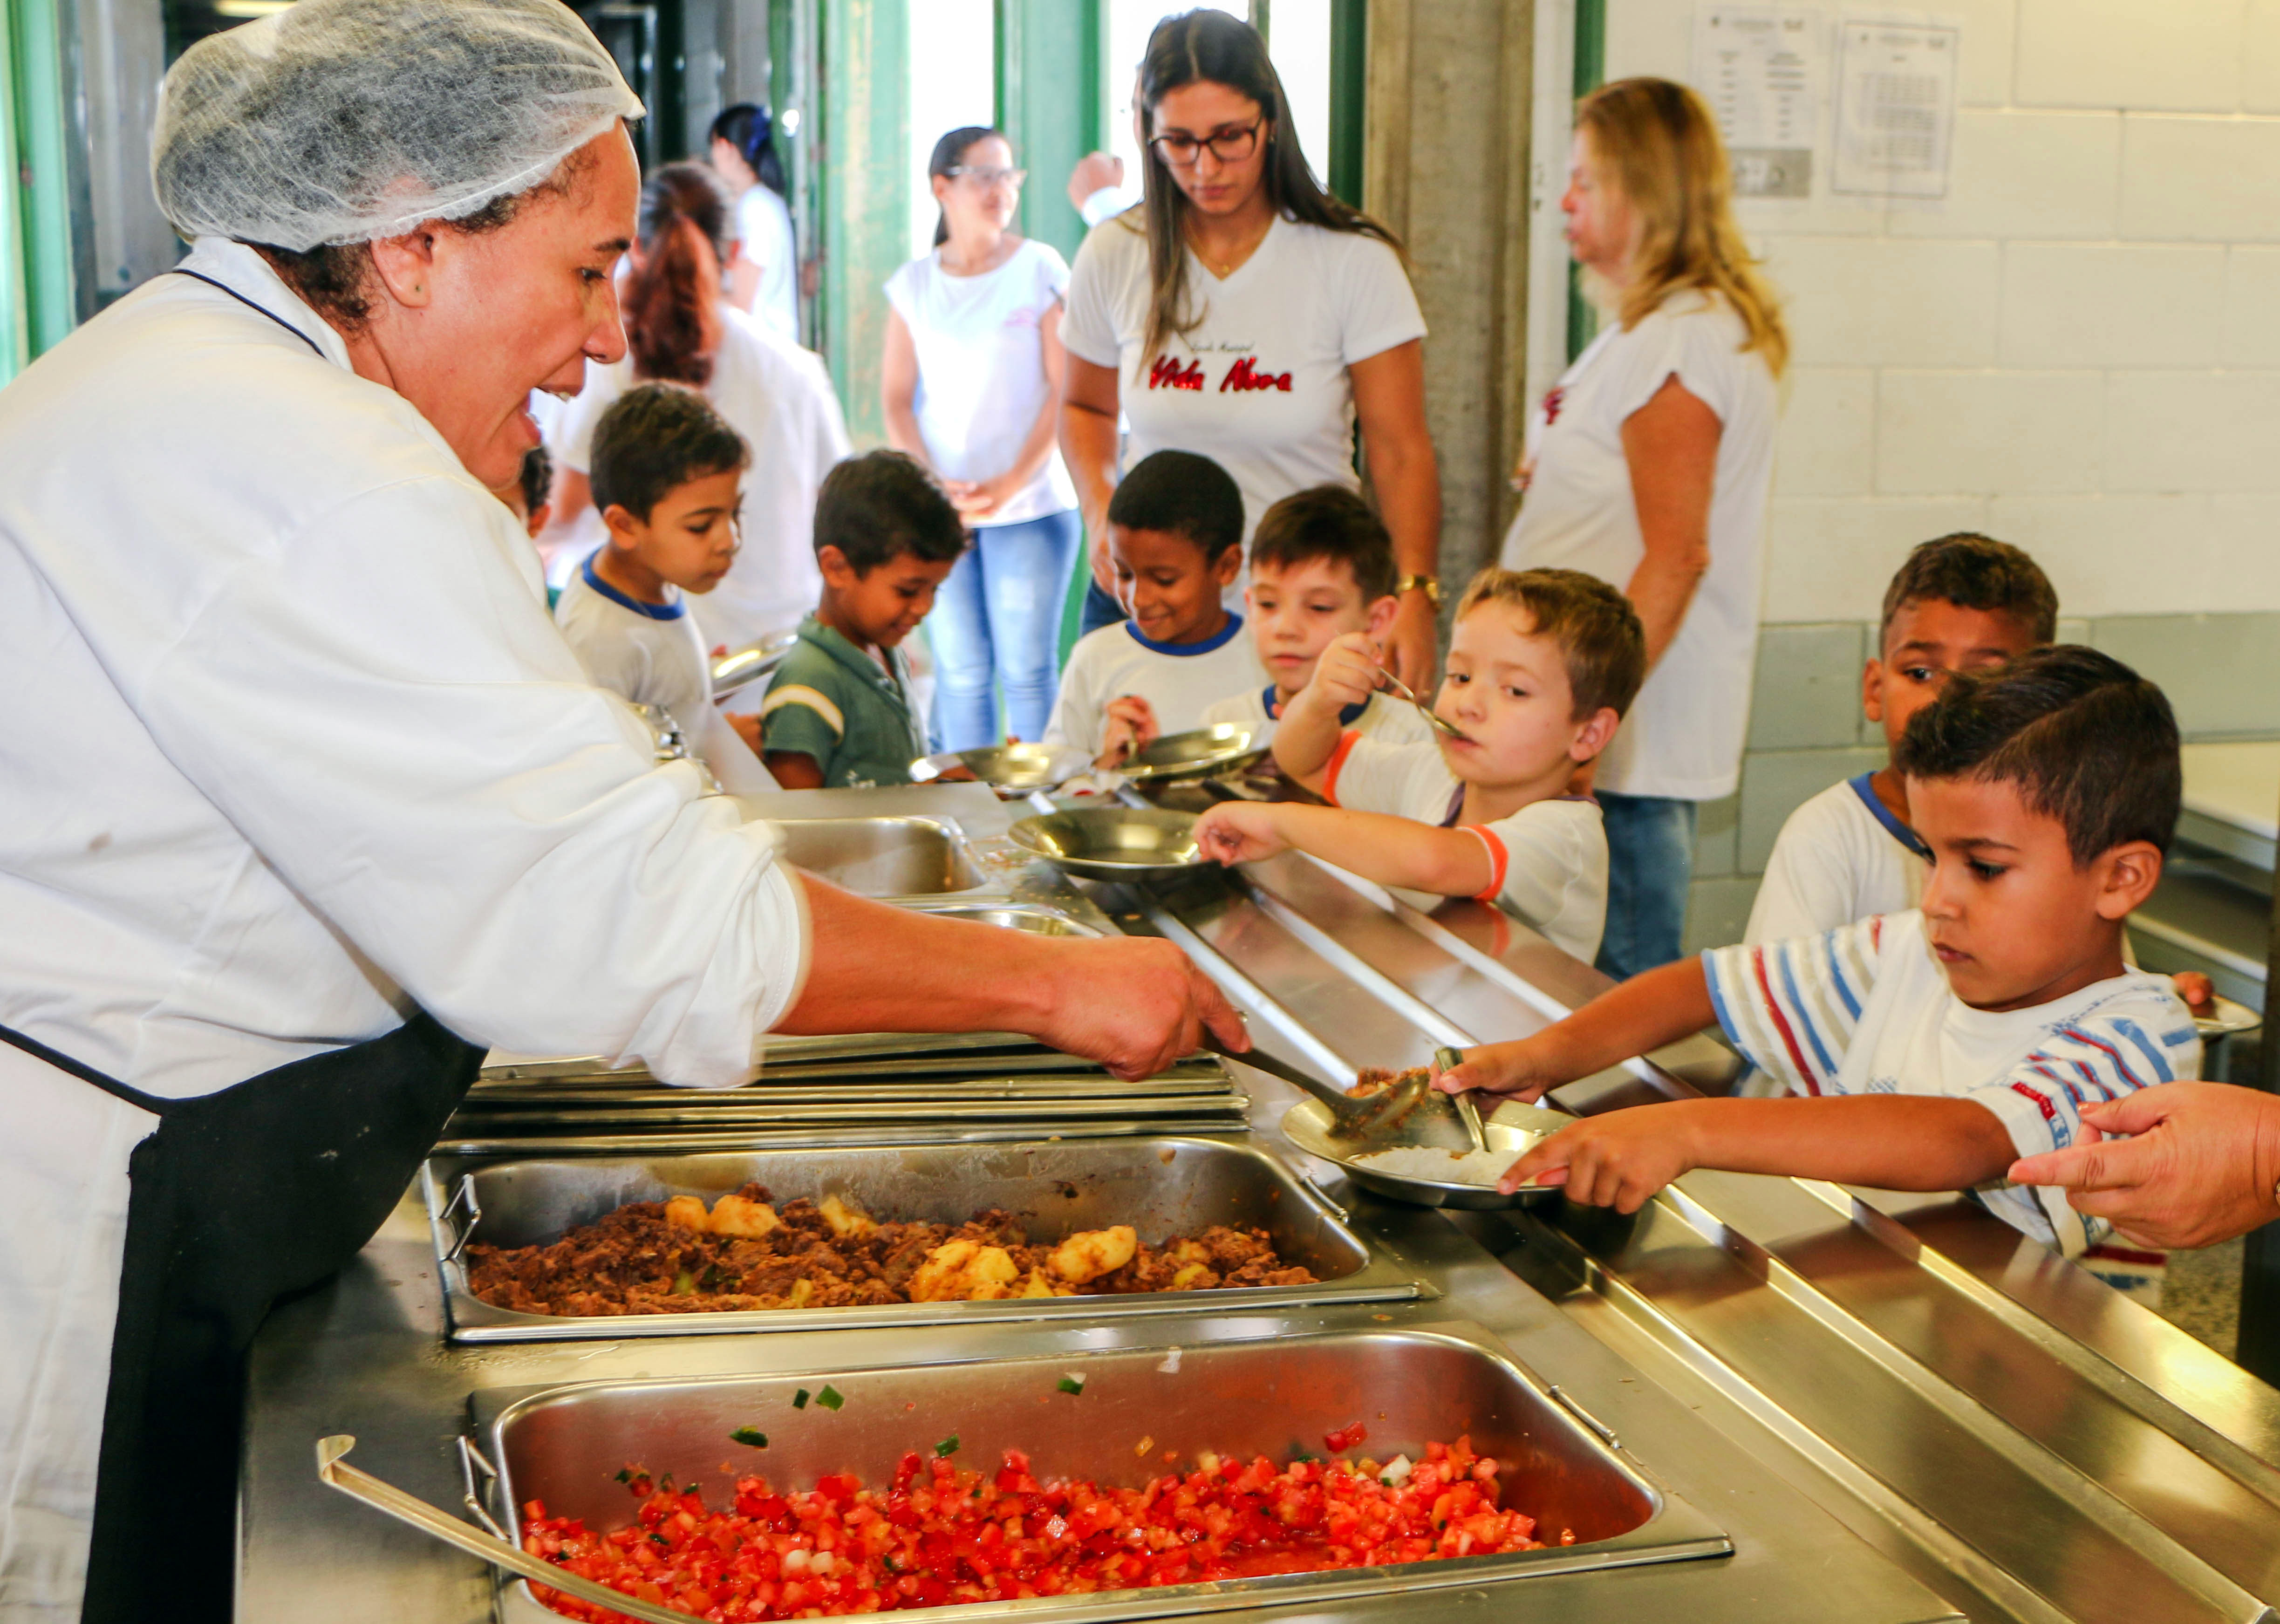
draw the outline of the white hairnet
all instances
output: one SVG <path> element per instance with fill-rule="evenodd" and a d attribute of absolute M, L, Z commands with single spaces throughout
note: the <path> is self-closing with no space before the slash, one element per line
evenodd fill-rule
<path fill-rule="evenodd" d="M 211 235 L 297 250 L 400 235 L 425 219 L 456 219 L 545 180 L 566 155 L 643 106 L 588 26 L 558 0 L 302 0 L 289 9 L 203 40 L 183 54 L 164 80 L 153 135 L 152 180 L 162 211 L 184 237 Z"/>

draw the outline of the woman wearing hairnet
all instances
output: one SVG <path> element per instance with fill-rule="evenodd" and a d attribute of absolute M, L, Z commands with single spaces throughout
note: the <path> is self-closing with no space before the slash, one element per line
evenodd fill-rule
<path fill-rule="evenodd" d="M 848 897 L 777 864 L 771 833 L 667 765 L 627 707 L 589 686 L 549 618 L 528 543 L 494 497 L 536 440 L 528 391 L 575 391 L 585 365 L 623 350 L 609 272 L 633 230 L 637 167 L 620 121 L 641 110 L 590 34 L 557 0 L 304 0 L 292 10 L 199 43 L 168 74 L 155 133 L 154 184 L 191 256 L 80 329 L 0 395 L 0 1131 L 9 1174 L 0 1224 L 0 1612 L 18 1620 L 94 1619 L 227 1617 L 243 1354 L 272 1299 L 336 1269 L 392 1207 L 489 1046 L 608 1053 L 692 1087 L 744 1081 L 769 1030 L 1013 1028 L 1144 1076 L 1213 1029 L 1240 1046 L 1235 1020 L 1190 964 L 1160 942 L 1056 943 L 912 915 Z"/>

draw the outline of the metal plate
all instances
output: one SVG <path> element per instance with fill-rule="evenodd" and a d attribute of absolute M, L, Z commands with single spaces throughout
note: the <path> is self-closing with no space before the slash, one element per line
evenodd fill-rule
<path fill-rule="evenodd" d="M 1376 1168 L 1354 1156 L 1354 1143 L 1330 1135 L 1329 1111 L 1311 1098 L 1293 1106 L 1282 1119 L 1282 1130 L 1300 1150 L 1334 1164 L 1352 1181 L 1375 1193 L 1413 1205 L 1482 1211 L 1504 1210 L 1556 1199 L 1562 1194 L 1558 1187 L 1525 1189 L 1507 1196 L 1489 1186 L 1407 1177 Z M 1542 1139 L 1568 1123 L 1570 1118 L 1538 1108 L 1506 1104 L 1483 1123 L 1490 1149 L 1517 1158 Z M 1515 1125 L 1510 1117 L 1521 1111 L 1547 1119 L 1542 1125 Z"/>
<path fill-rule="evenodd" d="M 712 692 L 715 701 L 772 673 L 797 643 L 797 632 L 789 631 L 774 634 L 757 643 L 725 656 L 712 664 Z"/>
<path fill-rule="evenodd" d="M 1138 782 L 1203 775 L 1232 768 L 1266 754 L 1266 746 L 1254 744 L 1252 729 L 1243 724 L 1221 723 L 1198 729 L 1163 735 L 1119 765 L 1117 771 L 1126 779 Z"/>
<path fill-rule="evenodd" d="M 955 1435 L 962 1460 L 990 1469 L 1007 1449 L 1026 1451 L 1037 1475 L 1135 1487 L 1208 1451 L 1238 1458 L 1320 1451 L 1325 1433 L 1366 1419 L 1368 1439 L 1356 1453 L 1383 1459 L 1467 1434 L 1477 1451 L 1498 1459 L 1505 1502 L 1537 1517 L 1544 1546 L 1502 1555 L 955 1607 L 944 1618 L 1100 1620 L 1378 1597 L 1415 1605 L 1421 1590 L 1732 1553 L 1732 1541 L 1691 1505 L 1652 1480 L 1607 1433 L 1514 1362 L 1480 1328 L 1459 1320 L 1421 1328 L 1260 1337 L 1185 1347 L 1171 1360 L 1163 1346 L 1130 1346 L 1071 1356 L 818 1370 L 789 1375 L 591 1382 L 475 1394 L 473 1420 L 502 1476 L 495 1488 L 503 1518 L 530 1498 L 605 1532 L 631 1523 L 635 1502 L 613 1477 L 629 1461 L 718 1491 L 723 1462 L 803 1488 L 826 1472 L 852 1472 L 872 1486 L 889 1481 L 901 1455 Z M 512 1624 L 549 1619 L 520 1582 L 502 1593 L 502 1616 Z M 839 1410 L 793 1409 L 794 1393 L 829 1383 L 844 1399 Z M 768 1435 L 764 1454 L 729 1442 L 730 1432 L 751 1426 Z M 1058 1392 L 1059 1376 L 1074 1367 L 1085 1378 L 1080 1396 Z M 1526 1608 L 1519 1594 L 1497 1593 L 1500 1617 Z"/>
<path fill-rule="evenodd" d="M 972 1320 L 1106 1319 L 1144 1314 L 1412 1298 L 1421 1292 L 1405 1271 L 1371 1251 L 1330 1203 L 1269 1154 L 1231 1140 L 1159 1135 L 1137 1139 L 1015 1143 L 986 1147 L 894 1146 L 560 1160 L 431 1158 L 420 1177 L 443 1286 L 452 1341 L 560 1340 L 949 1323 Z M 1013 1212 L 1037 1243 L 1111 1224 L 1131 1224 L 1149 1243 L 1222 1222 L 1266 1228 L 1285 1262 L 1306 1266 L 1321 1278 L 1312 1285 L 971 1303 L 905 1304 L 662 1315 L 552 1316 L 498 1308 L 473 1296 L 458 1252 L 469 1202 L 481 1214 L 468 1240 L 510 1247 L 545 1243 L 628 1203 L 689 1194 L 715 1198 L 757 1181 L 779 1198 L 843 1194 L 881 1219 L 957 1223 L 993 1206 Z"/>
<path fill-rule="evenodd" d="M 1090 770 L 1093 760 L 1083 751 L 1068 746 L 1019 743 L 925 756 L 910 765 L 913 782 L 930 783 L 961 767 L 1005 797 L 1017 797 L 1039 790 L 1050 790 Z"/>
<path fill-rule="evenodd" d="M 1104 806 L 1068 810 L 1024 819 L 1013 824 L 1008 833 L 1013 843 L 1065 872 L 1089 878 L 1127 883 L 1174 877 L 1201 866 L 1194 834 L 1196 817 L 1187 813 L 1120 806 Z"/>

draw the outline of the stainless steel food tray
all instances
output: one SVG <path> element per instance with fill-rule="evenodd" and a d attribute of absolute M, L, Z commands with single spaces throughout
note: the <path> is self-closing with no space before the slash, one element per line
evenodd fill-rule
<path fill-rule="evenodd" d="M 944 1091 L 894 1101 L 832 1097 L 820 1103 L 787 1102 L 763 1092 L 693 1099 L 677 1089 L 673 1097 L 653 1105 L 538 1106 L 528 1109 L 489 1110 L 464 1107 L 447 1123 L 443 1137 L 623 1131 L 734 1130 L 762 1135 L 852 1128 L 868 1133 L 874 1143 L 904 1128 L 1000 1123 L 1028 1124 L 1038 1137 L 1050 1130 L 1093 1123 L 1208 1120 L 1221 1131 L 1236 1131 L 1247 1121 L 1248 1097 L 1239 1093 L 1159 1097 L 958 1098 Z"/>
<path fill-rule="evenodd" d="M 1214 1108 L 1170 1112 L 1145 1119 L 1126 1116 L 1042 1121 L 1030 1115 L 999 1120 L 891 1120 L 852 1126 L 787 1125 L 779 1132 L 751 1128 L 659 1128 L 617 1132 L 514 1121 L 474 1133 L 454 1132 L 438 1140 L 434 1154 L 479 1157 L 597 1156 L 708 1154 L 779 1148 L 865 1148 L 1120 1139 L 1153 1135 L 1241 1135 L 1248 1123 L 1234 1121 L 1213 1100 L 1198 1104 Z"/>
<path fill-rule="evenodd" d="M 1383 1459 L 1462 1435 L 1498 1463 L 1506 1503 L 1537 1516 L 1543 1548 L 1503 1555 L 1014 1602 L 968 1604 L 944 1611 L 959 1618 L 1102 1620 L 1390 1597 L 1415 1591 L 1730 1554 L 1734 1545 L 1719 1527 L 1652 1477 L 1605 1427 L 1516 1363 L 1481 1327 L 1455 1320 L 1413 1328 L 1353 1330 L 1186 1346 L 1174 1361 L 1161 1344 L 1072 1356 L 819 1370 L 788 1375 L 588 1382 L 475 1393 L 470 1406 L 480 1445 L 496 1465 L 497 1512 L 520 1543 L 519 1505 L 531 1498 L 604 1531 L 630 1523 L 635 1503 L 614 1475 L 631 1462 L 720 1493 L 723 1470 L 763 1472 L 776 1487 L 809 1485 L 824 1472 L 854 1472 L 869 1486 L 888 1482 L 901 1454 L 955 1435 L 961 1461 L 990 1469 L 1009 1448 L 1027 1451 L 1038 1475 L 1134 1486 L 1208 1451 L 1242 1457 L 1321 1451 L 1326 1432 L 1363 1420 L 1369 1435 L 1356 1454 Z M 518 1581 L 499 1593 L 505 1624 L 536 1624 L 551 1617 Z M 796 1392 L 829 1383 L 844 1397 L 838 1411 L 793 1407 Z M 730 1441 L 740 1427 L 766 1433 L 764 1451 Z M 1060 1393 L 1059 1379 L 1073 1368 L 1085 1378 L 1081 1395 Z M 1525 1605 L 1514 1594 L 1495 1616 Z"/>
<path fill-rule="evenodd" d="M 1221 1064 L 1209 1059 L 1185 1060 L 1139 1084 L 1119 1080 L 1102 1067 L 1046 1050 L 1028 1053 L 979 1053 L 865 1059 L 853 1063 L 771 1064 L 743 1089 L 697 1090 L 658 1083 L 643 1066 L 583 1073 L 566 1070 L 546 1077 L 480 1079 L 467 1097 L 474 1102 L 615 1097 L 629 1094 L 650 1096 L 705 1094 L 729 1100 L 748 1093 L 790 1093 L 823 1089 L 862 1097 L 873 1091 L 926 1085 L 1051 1089 L 1082 1084 L 1107 1085 L 1128 1093 L 1232 1091 L 1234 1082 Z"/>
<path fill-rule="evenodd" d="M 972 1320 L 1097 1320 L 1130 1315 L 1414 1298 L 1421 1289 L 1393 1260 L 1373 1253 L 1335 1205 L 1264 1151 L 1229 1140 L 1159 1135 L 1138 1138 L 1011 1143 L 983 1147 L 883 1146 L 561 1160 L 492 1159 L 440 1155 L 428 1161 L 420 1176 L 443 1282 L 450 1337 L 460 1342 L 551 1340 L 954 1323 Z M 469 1291 L 460 1251 L 467 1240 L 507 1247 L 544 1243 L 628 1202 L 735 1191 L 751 1181 L 766 1184 L 778 1199 L 842 1194 L 882 1219 L 959 1223 L 982 1209 L 1001 1207 L 1021 1220 L 1035 1242 L 1055 1241 L 1078 1230 L 1128 1223 L 1150 1243 L 1214 1223 L 1241 1223 L 1267 1229 L 1282 1257 L 1321 1276 L 1321 1284 L 1121 1296 L 661 1315 L 556 1317 L 495 1308 Z"/>

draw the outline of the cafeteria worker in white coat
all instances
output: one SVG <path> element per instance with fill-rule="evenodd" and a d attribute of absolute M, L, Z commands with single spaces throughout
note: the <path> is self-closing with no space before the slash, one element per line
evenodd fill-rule
<path fill-rule="evenodd" d="M 1233 1016 L 1185 958 L 1160 942 L 1058 943 L 905 913 L 844 896 L 778 863 L 770 828 L 700 791 L 693 766 L 659 764 L 634 713 L 588 683 L 548 615 L 532 550 L 489 487 L 506 483 L 537 436 L 525 402 L 535 386 L 566 394 L 624 348 L 609 273 L 633 230 L 638 171 L 620 121 L 641 109 L 592 35 L 558 0 L 308 0 L 193 47 L 167 75 L 153 146 L 158 197 L 194 251 L 55 348 L 0 395 L 0 1619 L 226 1619 L 235 1553 L 234 1489 L 244 1350 L 271 1300 L 340 1266 L 390 1210 L 489 1046 L 637 1058 L 671 1082 L 718 1088 L 747 1081 L 768 1030 L 1013 1028 L 1145 1076 L 1213 1030 L 1242 1045 Z"/>

